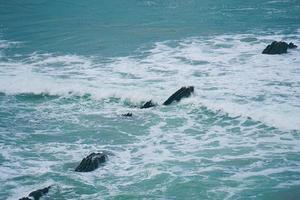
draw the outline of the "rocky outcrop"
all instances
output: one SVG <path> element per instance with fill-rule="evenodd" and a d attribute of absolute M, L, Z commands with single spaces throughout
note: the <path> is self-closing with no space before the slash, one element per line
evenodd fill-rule
<path fill-rule="evenodd" d="M 175 102 L 179 102 L 182 98 L 186 98 L 191 96 L 192 93 L 194 93 L 194 87 L 192 86 L 188 86 L 190 87 L 183 87 L 181 88 L 168 98 L 163 104 L 164 105 L 169 105 L 175 101 Z"/>
<path fill-rule="evenodd" d="M 29 194 L 28 197 L 24 197 L 18 200 L 39 200 L 40 198 L 48 193 L 50 188 L 52 187 L 50 186 L 48 187 L 34 191 Z"/>
<path fill-rule="evenodd" d="M 287 50 L 290 49 L 297 48 L 297 46 L 295 44 L 291 43 L 288 44 L 288 43 L 280 41 L 281 42 L 274 41 L 263 50 L 262 54 L 272 54 L 270 55 L 278 54 L 282 54 L 287 53 Z"/>
<path fill-rule="evenodd" d="M 175 102 L 179 102 L 182 98 L 186 98 L 190 96 L 191 96 L 192 93 L 194 93 L 194 88 L 193 86 L 189 86 L 187 87 L 183 87 L 181 88 L 168 98 L 163 104 L 164 105 L 169 105 L 175 101 Z M 143 104 L 140 108 L 143 109 L 153 107 L 157 105 L 153 103 L 152 100 L 150 100 Z"/>
<path fill-rule="evenodd" d="M 102 152 L 100 153 L 92 153 L 83 159 L 80 164 L 76 167 L 75 171 L 78 172 L 88 172 L 92 171 L 96 169 L 102 164 L 106 162 L 108 158 L 107 154 L 106 154 Z"/>
<path fill-rule="evenodd" d="M 150 107 L 154 107 L 155 105 L 152 101 L 151 99 L 150 101 L 149 101 L 144 104 L 142 104 L 144 105 L 139 108 L 143 109 L 150 108 Z"/>

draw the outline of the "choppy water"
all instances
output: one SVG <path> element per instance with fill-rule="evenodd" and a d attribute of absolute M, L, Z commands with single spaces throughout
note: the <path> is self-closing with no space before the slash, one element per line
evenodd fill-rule
<path fill-rule="evenodd" d="M 233 1 L 132 1 L 128 2 L 108 1 L 73 2 L 65 1 L 0 1 L 0 24 L 2 28 L 0 45 L 0 199 L 17 199 L 36 189 L 53 185 L 47 199 L 300 199 L 300 49 L 292 50 L 286 55 L 261 55 L 263 48 L 273 40 L 291 41 L 300 46 L 300 32 L 299 1 L 253 1 L 249 3 Z M 74 169 L 84 156 L 101 150 L 112 152 L 108 162 L 102 167 L 92 173 L 75 173 Z M 195 95 L 176 104 L 141 110 L 135 107 L 150 99 L 159 104 L 179 88 L 186 85 L 194 85 Z M 132 119 L 120 116 L 128 111 L 133 113 Z"/>

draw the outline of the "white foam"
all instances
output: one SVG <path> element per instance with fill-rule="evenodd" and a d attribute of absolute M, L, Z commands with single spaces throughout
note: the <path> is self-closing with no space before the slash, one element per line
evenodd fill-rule
<path fill-rule="evenodd" d="M 7 48 L 18 47 L 16 46 L 22 43 L 18 42 L 5 40 L 0 40 L 0 50 L 7 49 Z"/>
<path fill-rule="evenodd" d="M 300 85 L 298 80 L 299 76 L 300 53 L 298 49 L 289 51 L 287 55 L 264 55 L 260 53 L 271 40 L 285 40 L 289 42 L 291 37 L 294 43 L 300 44 L 299 34 L 283 35 L 277 32 L 277 35 L 257 35 L 251 34 L 225 35 L 197 38 L 190 38 L 180 41 L 170 41 L 157 43 L 154 47 L 148 51 L 146 57 L 126 57 L 112 58 L 110 62 L 103 63 L 95 57 L 86 57 L 75 55 L 62 55 L 33 53 L 23 60 L 19 61 L 1 62 L 0 81 L 0 91 L 8 94 L 29 93 L 39 94 L 44 93 L 55 95 L 70 95 L 70 93 L 77 95 L 91 94 L 95 99 L 103 99 L 111 97 L 116 97 L 136 103 L 150 99 L 161 103 L 171 94 L 183 85 L 194 85 L 197 93 L 196 101 L 212 109 L 220 109 L 233 115 L 241 115 L 265 122 L 272 126 L 287 129 L 300 129 L 299 113 L 300 109 L 299 100 Z"/>

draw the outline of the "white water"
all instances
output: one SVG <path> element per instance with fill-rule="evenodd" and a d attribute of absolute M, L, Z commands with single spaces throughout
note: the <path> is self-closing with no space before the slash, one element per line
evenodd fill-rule
<path fill-rule="evenodd" d="M 260 54 L 264 47 L 274 39 L 292 41 L 296 44 L 300 43 L 300 34 L 293 35 L 259 36 L 248 34 L 240 35 L 226 35 L 202 38 L 191 38 L 180 41 L 170 41 L 158 43 L 149 51 L 143 52 L 143 56 L 135 56 L 112 58 L 108 61 L 103 62 L 96 57 L 85 57 L 74 55 L 66 55 L 44 54 L 35 53 L 21 58 L 16 57 L 0 62 L 0 91 L 9 94 L 30 93 L 39 94 L 44 93 L 52 95 L 78 95 L 91 94 L 94 99 L 105 99 L 111 97 L 115 97 L 130 101 L 136 104 L 151 98 L 158 103 L 162 103 L 167 97 L 183 85 L 191 85 L 195 86 L 196 93 L 195 97 L 185 102 L 203 105 L 215 110 L 221 110 L 234 116 L 246 116 L 266 123 L 272 126 L 290 130 L 300 130 L 300 50 L 291 50 L 285 55 L 266 55 Z M 5 41 L 1 41 L 2 55 L 5 49 L 16 45 Z"/>

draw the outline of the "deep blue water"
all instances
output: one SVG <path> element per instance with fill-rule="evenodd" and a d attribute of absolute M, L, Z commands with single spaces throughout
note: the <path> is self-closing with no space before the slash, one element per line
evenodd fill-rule
<path fill-rule="evenodd" d="M 223 0 L 163 0 L 110 1 L 32 0 L 0 0 L 0 199 L 16 199 L 28 195 L 31 191 L 52 185 L 50 192 L 44 199 L 227 199 L 300 199 L 300 49 L 290 50 L 284 55 L 266 55 L 260 54 L 266 45 L 275 40 L 291 41 L 300 47 L 300 0 L 255 0 L 251 1 Z M 104 150 L 110 152 L 109 159 L 105 165 L 90 173 L 75 173 L 74 169 L 82 159 L 90 153 Z M 161 106 L 165 99 L 182 86 L 194 85 L 196 93 L 191 97 L 169 106 Z M 136 107 L 151 99 L 160 106 L 141 110 Z M 126 118 L 120 115 L 131 111 L 134 117 Z"/>

